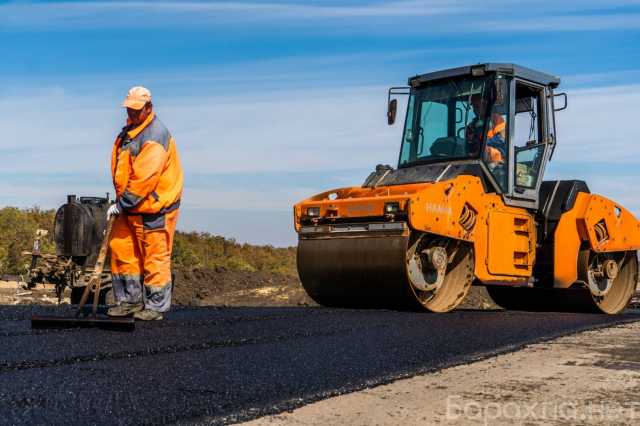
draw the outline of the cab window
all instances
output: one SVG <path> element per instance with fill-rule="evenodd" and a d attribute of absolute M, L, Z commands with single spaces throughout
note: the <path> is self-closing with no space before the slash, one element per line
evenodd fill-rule
<path fill-rule="evenodd" d="M 536 189 L 545 148 L 543 139 L 542 122 L 542 111 L 543 89 L 516 82 L 515 111 L 514 147 L 515 157 L 515 187 L 523 189 Z"/>
<path fill-rule="evenodd" d="M 462 77 L 452 80 L 431 82 L 411 91 L 399 162 L 399 168 L 421 164 L 452 161 L 479 157 L 483 137 L 478 133 L 476 138 L 467 137 L 467 130 L 476 129 L 484 130 L 484 121 L 477 117 L 472 105 L 475 100 L 485 100 L 491 81 L 490 77 Z"/>
<path fill-rule="evenodd" d="M 448 108 L 446 103 L 435 101 L 425 101 L 421 103 L 420 114 L 420 118 L 418 130 L 418 146 L 417 157 L 423 157 L 428 155 L 432 155 L 432 148 L 437 140 L 447 137 Z"/>

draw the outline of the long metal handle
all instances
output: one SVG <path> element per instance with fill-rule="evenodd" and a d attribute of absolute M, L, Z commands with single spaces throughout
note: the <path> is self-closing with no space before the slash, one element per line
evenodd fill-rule
<path fill-rule="evenodd" d="M 103 239 L 95 266 L 90 279 L 84 291 L 77 309 L 76 316 L 79 316 L 88 298 L 90 292 L 93 291 L 94 295 L 93 300 L 92 313 L 95 318 L 96 315 L 98 302 L 101 285 L 101 277 L 107 255 L 109 248 L 109 242 L 111 233 L 116 216 L 112 215 L 107 222 L 107 224 Z"/>

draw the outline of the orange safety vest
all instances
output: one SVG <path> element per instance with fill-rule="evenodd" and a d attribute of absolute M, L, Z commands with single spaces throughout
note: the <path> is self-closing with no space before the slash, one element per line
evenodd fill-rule
<path fill-rule="evenodd" d="M 153 113 L 139 126 L 130 130 L 126 126 L 116 139 L 113 147 L 111 165 L 112 177 L 118 204 L 124 212 L 135 214 L 149 214 L 165 213 L 179 207 L 183 186 L 183 173 L 175 141 L 167 129 Z"/>
<path fill-rule="evenodd" d="M 495 136 L 499 135 L 505 140 L 506 121 L 504 119 L 501 115 L 497 113 L 493 113 L 491 118 L 493 126 L 487 133 L 487 141 Z M 490 162 L 503 162 L 504 160 L 502 153 L 496 148 L 487 145 L 487 150 L 488 158 Z"/>
<path fill-rule="evenodd" d="M 498 134 L 504 132 L 506 128 L 506 124 L 503 119 L 502 122 L 498 124 L 495 124 L 493 128 L 488 131 L 487 136 L 488 139 L 492 138 Z"/>

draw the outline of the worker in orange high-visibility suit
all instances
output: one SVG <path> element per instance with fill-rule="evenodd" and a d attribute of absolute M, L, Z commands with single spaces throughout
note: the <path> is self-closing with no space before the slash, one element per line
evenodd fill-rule
<path fill-rule="evenodd" d="M 117 305 L 109 309 L 109 316 L 125 316 L 133 314 L 137 320 L 159 320 L 170 307 L 172 290 L 171 263 L 172 243 L 178 215 L 183 185 L 183 173 L 174 139 L 154 113 L 149 90 L 142 87 L 134 87 L 129 92 L 124 102 L 128 116 L 127 124 L 116 139 L 113 149 L 111 167 L 117 202 L 108 209 L 108 217 L 116 216 L 110 240 L 112 281 Z"/>

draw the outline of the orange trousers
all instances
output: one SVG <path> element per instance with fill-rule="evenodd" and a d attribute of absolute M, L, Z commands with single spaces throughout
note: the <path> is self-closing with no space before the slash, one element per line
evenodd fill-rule
<path fill-rule="evenodd" d="M 165 214 L 122 214 L 118 215 L 113 226 L 109 245 L 111 250 L 111 267 L 114 295 L 117 302 L 139 303 L 143 302 L 146 309 L 164 312 L 170 308 L 171 304 L 172 281 L 171 272 L 171 259 L 173 240 L 179 212 L 177 209 Z"/>

